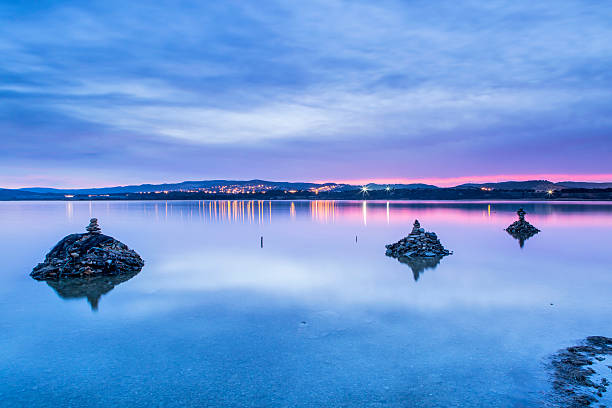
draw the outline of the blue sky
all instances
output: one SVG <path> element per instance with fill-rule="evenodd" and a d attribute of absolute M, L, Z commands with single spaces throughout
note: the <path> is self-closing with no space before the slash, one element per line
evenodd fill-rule
<path fill-rule="evenodd" d="M 71 187 L 218 178 L 260 178 L 282 180 L 429 180 L 499 176 L 568 175 L 580 179 L 612 179 L 612 3 L 583 1 L 281 1 L 152 1 L 101 1 L 3 1 L 0 10 L 0 187 L 44 185 Z"/>

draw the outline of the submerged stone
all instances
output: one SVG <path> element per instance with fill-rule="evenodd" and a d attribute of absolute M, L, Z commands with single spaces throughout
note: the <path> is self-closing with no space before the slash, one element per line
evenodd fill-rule
<path fill-rule="evenodd" d="M 36 266 L 30 275 L 36 280 L 58 279 L 68 277 L 84 277 L 88 276 L 132 274 L 140 271 L 144 265 L 143 259 L 126 245 L 112 237 L 102 234 L 96 219 L 92 219 L 86 233 L 68 235 L 55 245 L 46 256 L 44 261 Z"/>
<path fill-rule="evenodd" d="M 596 361 L 600 362 L 612 355 L 612 338 L 600 336 L 589 336 L 578 345 L 569 347 L 554 354 L 550 360 L 550 366 L 552 370 L 553 399 L 561 406 L 574 407 L 584 407 L 593 406 L 606 393 L 609 382 L 605 377 L 601 377 L 593 367 Z"/>

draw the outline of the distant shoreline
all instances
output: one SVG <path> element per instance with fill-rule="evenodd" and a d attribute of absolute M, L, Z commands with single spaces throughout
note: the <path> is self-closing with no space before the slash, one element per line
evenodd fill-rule
<path fill-rule="evenodd" d="M 530 201 L 552 202 L 559 201 L 577 201 L 581 202 L 604 201 L 612 201 L 612 188 L 604 189 L 567 189 L 554 191 L 514 190 L 489 190 L 475 189 L 439 188 L 437 189 L 413 189 L 386 191 L 382 190 L 376 190 L 365 192 L 358 190 L 353 190 L 338 192 L 321 192 L 317 194 L 307 190 L 299 191 L 270 190 L 266 192 L 243 194 L 229 194 L 173 191 L 161 192 L 128 193 L 106 194 L 60 194 L 21 192 L 14 190 L 4 190 L 5 194 L 0 196 L 0 201 L 157 201 L 195 201 L 208 200 L 213 201 L 236 200 L 249 200 L 294 201 L 299 200 L 380 201 Z"/>

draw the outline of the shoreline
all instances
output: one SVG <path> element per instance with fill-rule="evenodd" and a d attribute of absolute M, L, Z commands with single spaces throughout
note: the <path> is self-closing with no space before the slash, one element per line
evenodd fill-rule
<path fill-rule="evenodd" d="M 216 198 L 212 197 L 198 198 L 131 198 L 133 197 L 125 198 L 114 197 L 106 198 L 45 198 L 37 199 L 33 198 L 13 199 L 6 199 L 0 198 L 0 202 L 104 202 L 171 201 L 273 201 L 284 202 L 307 201 L 334 201 L 377 202 L 407 202 L 448 203 L 456 202 L 467 203 L 512 203 L 517 202 L 540 203 L 601 203 L 603 204 L 612 203 L 612 198 L 608 199 L 585 199 L 581 198 L 565 199 L 539 199 L 519 198 L 515 199 L 503 198 L 497 198 L 487 199 L 483 198 L 473 199 L 469 198 L 443 199 L 393 198 L 384 199 L 380 198 L 371 199 L 367 198 L 305 198 L 301 197 L 291 198 L 272 198 L 262 197 L 256 198 L 234 197 L 222 197 Z"/>

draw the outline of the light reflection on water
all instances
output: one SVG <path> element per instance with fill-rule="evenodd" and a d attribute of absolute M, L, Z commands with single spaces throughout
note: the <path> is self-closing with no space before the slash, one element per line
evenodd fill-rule
<path fill-rule="evenodd" d="M 5 406 L 211 405 L 224 406 L 531 406 L 545 402 L 548 388 L 544 359 L 558 349 L 589 335 L 612 335 L 608 317 L 612 311 L 609 243 L 612 236 L 612 204 L 606 203 L 244 201 L 141 201 L 133 202 L 28 202 L 0 203 L 1 248 L 4 264 L 0 276 L 0 396 Z M 142 272 L 126 281 L 56 285 L 33 281 L 27 274 L 57 240 L 69 233 L 80 232 L 95 215 L 104 231 L 136 249 L 147 262 Z M 435 265 L 406 265 L 385 256 L 385 245 L 409 233 L 414 219 L 438 235 L 445 246 L 455 252 Z M 503 229 L 515 220 L 518 206 L 526 209 L 528 220 L 543 231 L 527 241 L 522 249 Z"/>
<path fill-rule="evenodd" d="M 141 211 L 144 216 L 154 216 L 157 221 L 174 217 L 201 220 L 209 222 L 250 223 L 271 223 L 273 219 L 295 219 L 298 213 L 303 217 L 307 211 L 312 220 L 324 223 L 335 223 L 337 215 L 341 222 L 355 222 L 358 218 L 363 225 L 367 225 L 368 217 L 372 221 L 390 223 L 392 218 L 396 222 L 404 222 L 419 214 L 462 223 L 469 218 L 470 222 L 489 222 L 493 219 L 502 217 L 506 220 L 512 220 L 518 207 L 523 206 L 530 210 L 528 218 L 535 220 L 542 220 L 550 224 L 566 225 L 570 222 L 582 225 L 586 222 L 590 225 L 612 226 L 610 204 L 603 202 L 570 203 L 564 202 L 497 202 L 493 204 L 485 202 L 465 202 L 431 201 L 427 202 L 387 201 L 343 201 L 321 200 L 315 201 L 221 200 L 219 201 L 158 201 L 112 202 L 113 211 Z M 73 221 L 74 206 L 87 205 L 90 217 L 102 213 L 111 214 L 111 202 L 90 202 L 82 203 L 69 201 L 58 205 L 66 205 L 66 219 Z"/>

